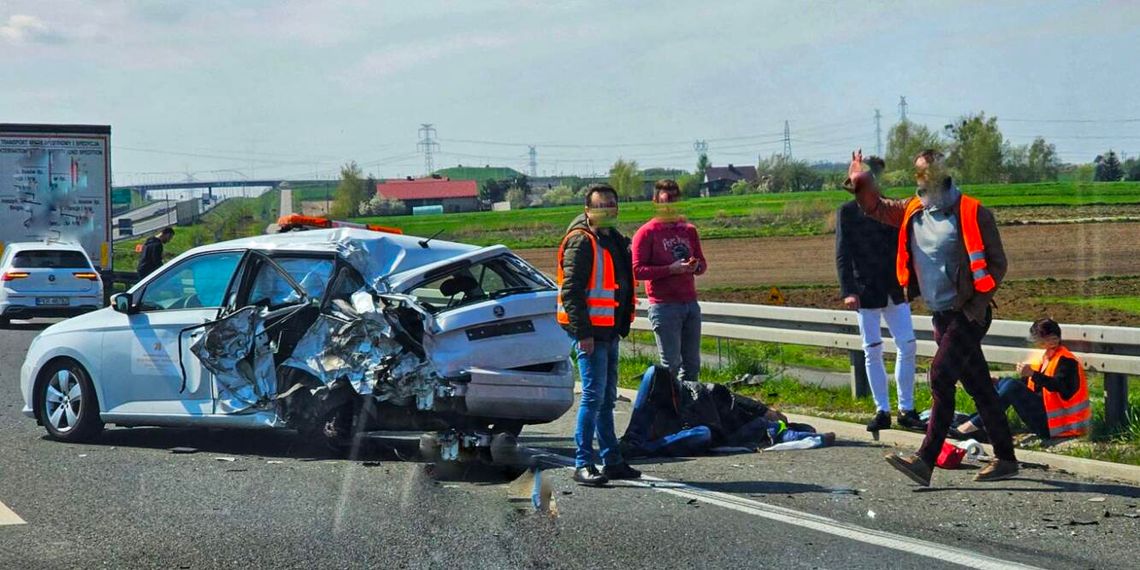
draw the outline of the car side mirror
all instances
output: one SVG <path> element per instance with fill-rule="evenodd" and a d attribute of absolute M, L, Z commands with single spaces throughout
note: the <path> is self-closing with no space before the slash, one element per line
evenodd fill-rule
<path fill-rule="evenodd" d="M 126 292 L 113 295 L 110 300 L 112 306 L 115 311 L 125 314 L 129 314 L 133 312 L 133 300 L 131 294 Z"/>

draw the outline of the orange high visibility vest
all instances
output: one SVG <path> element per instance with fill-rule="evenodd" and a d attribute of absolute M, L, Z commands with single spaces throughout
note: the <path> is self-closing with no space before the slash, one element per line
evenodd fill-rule
<path fill-rule="evenodd" d="M 982 293 L 993 291 L 996 287 L 996 282 L 988 271 L 984 250 L 984 245 L 978 223 L 978 215 L 979 201 L 963 194 L 960 199 L 959 218 L 962 236 L 969 258 L 975 290 Z M 919 198 L 912 198 L 907 204 L 903 220 L 900 226 L 896 262 L 896 273 L 899 284 L 906 290 L 910 276 L 909 263 L 910 259 L 908 245 L 909 236 L 908 227 L 913 215 L 923 207 Z"/>
<path fill-rule="evenodd" d="M 1036 367 L 1038 371 L 1050 377 L 1054 376 L 1058 364 L 1063 357 L 1076 360 L 1079 377 L 1079 387 L 1072 397 L 1066 400 L 1059 394 L 1043 387 L 1041 392 L 1046 413 L 1050 437 L 1078 437 L 1086 434 L 1092 417 L 1085 371 L 1079 359 L 1064 346 L 1058 346 L 1049 360 L 1038 363 Z M 1027 387 L 1033 392 L 1037 387 L 1031 378 L 1027 383 Z"/>
<path fill-rule="evenodd" d="M 600 247 L 594 235 L 587 231 L 579 229 L 568 233 L 561 242 L 557 256 L 557 283 L 559 287 L 559 293 L 557 301 L 557 321 L 562 324 L 570 324 L 569 316 L 565 311 L 562 300 L 564 277 L 563 263 L 565 246 L 569 237 L 580 232 L 588 238 L 593 250 L 593 266 L 586 295 L 589 318 L 593 326 L 614 327 L 616 311 L 619 304 L 617 297 L 618 285 L 616 281 L 612 256 L 604 247 Z M 631 310 L 631 322 L 634 315 Z"/>

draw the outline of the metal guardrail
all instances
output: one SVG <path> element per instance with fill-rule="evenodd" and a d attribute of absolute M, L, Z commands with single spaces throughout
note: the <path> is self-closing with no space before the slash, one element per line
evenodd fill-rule
<path fill-rule="evenodd" d="M 855 312 L 845 311 L 729 303 L 701 302 L 703 335 L 718 338 L 826 347 L 847 350 L 851 359 L 852 395 L 861 396 L 869 392 L 863 367 L 862 343 Z M 1140 375 L 1140 329 L 1123 327 L 1062 324 L 1066 345 L 1083 361 L 1086 370 L 1105 373 L 1105 418 L 1109 425 L 1124 422 L 1127 406 L 1127 384 L 1129 376 Z M 983 350 L 988 361 L 1012 365 L 1027 360 L 1035 353 L 1028 341 L 1029 322 L 1002 320 L 994 320 L 983 342 Z M 917 355 L 931 357 L 938 348 L 933 339 L 933 328 L 930 316 L 913 316 L 912 321 L 917 339 Z M 645 314 L 649 304 L 642 299 L 633 328 L 637 330 L 652 330 Z M 898 351 L 885 326 L 882 332 L 885 353 Z"/>

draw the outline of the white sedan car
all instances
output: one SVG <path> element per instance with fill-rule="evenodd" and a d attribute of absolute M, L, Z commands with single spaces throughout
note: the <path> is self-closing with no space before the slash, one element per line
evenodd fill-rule
<path fill-rule="evenodd" d="M 108 423 L 123 426 L 197 426 L 251 428 L 290 428 L 335 439 L 364 430 L 438 431 L 452 443 L 484 446 L 497 431 L 516 435 L 523 425 L 554 421 L 572 405 L 573 381 L 568 338 L 555 319 L 556 286 L 545 276 L 503 246 L 481 247 L 357 229 L 296 231 L 201 246 L 184 253 L 112 300 L 112 306 L 50 326 L 33 340 L 20 373 L 25 414 L 36 419 L 55 440 L 76 441 L 95 437 Z"/>
<path fill-rule="evenodd" d="M 101 279 L 82 247 L 73 243 L 49 241 L 45 242 L 24 242 L 7 244 L 0 256 L 0 327 L 7 326 L 12 318 L 23 319 L 41 317 L 68 317 L 95 310 L 103 305 L 103 288 Z"/>

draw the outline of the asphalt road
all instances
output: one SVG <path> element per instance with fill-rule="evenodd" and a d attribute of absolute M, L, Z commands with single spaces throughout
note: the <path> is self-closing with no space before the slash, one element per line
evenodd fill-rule
<path fill-rule="evenodd" d="M 0 330 L 0 554 L 2 568 L 110 567 L 201 568 L 226 567 L 321 568 L 375 567 L 546 568 L 750 567 L 755 568 L 950 568 L 954 567 L 1135 568 L 1140 548 L 1140 488 L 1029 469 L 1017 479 L 993 484 L 972 483 L 970 471 L 938 471 L 933 489 L 919 490 L 881 461 L 886 449 L 865 441 L 846 441 L 827 449 L 639 462 L 650 481 L 596 489 L 574 486 L 568 468 L 550 468 L 542 474 L 552 480 L 558 515 L 521 511 L 508 500 L 505 479 L 493 469 L 450 470 L 416 461 L 409 441 L 375 440 L 354 460 L 334 458 L 303 445 L 290 433 L 110 427 L 96 444 L 68 445 L 47 440 L 42 429 L 20 414 L 18 367 L 38 326 L 16 325 L 18 330 Z M 570 413 L 556 423 L 524 431 L 523 443 L 558 464 L 572 449 Z M 619 403 L 619 426 L 628 419 L 628 403 Z M 171 454 L 176 445 L 198 448 L 194 454 Z"/>

